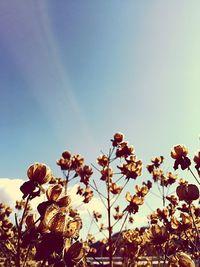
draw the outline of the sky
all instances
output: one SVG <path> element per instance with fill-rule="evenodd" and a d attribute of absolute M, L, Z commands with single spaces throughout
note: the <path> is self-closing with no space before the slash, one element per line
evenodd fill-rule
<path fill-rule="evenodd" d="M 200 18 L 199 14 L 200 4 L 198 0 L 192 1 L 180 0 L 158 1 L 113 0 L 107 1 L 88 0 L 82 1 L 50 1 L 29 0 L 13 1 L 1 0 L 0 5 L 0 139 L 0 177 L 4 178 L 25 180 L 27 167 L 34 162 L 43 162 L 50 166 L 57 176 L 62 175 L 55 162 L 64 150 L 69 150 L 74 154 L 80 154 L 85 157 L 86 163 L 94 163 L 101 150 L 108 151 L 113 134 L 118 131 L 123 132 L 130 143 L 134 145 L 138 156 L 147 165 L 152 157 L 163 154 L 166 158 L 166 169 L 172 169 L 170 158 L 170 148 L 177 143 L 188 145 L 191 157 L 199 149 L 200 81 Z"/>

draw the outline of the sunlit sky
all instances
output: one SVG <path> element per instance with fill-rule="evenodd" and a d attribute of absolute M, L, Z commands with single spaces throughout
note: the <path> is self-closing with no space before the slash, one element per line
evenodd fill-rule
<path fill-rule="evenodd" d="M 200 85 L 200 1 L 171 0 L 167 1 L 120 1 L 116 0 L 102 1 L 49 1 L 29 0 L 14 1 L 0 0 L 0 102 L 1 125 L 0 136 L 0 177 L 26 179 L 26 168 L 35 161 L 44 162 L 50 166 L 56 175 L 62 175 L 55 163 L 65 149 L 69 149 L 73 154 L 79 153 L 85 157 L 87 163 L 94 163 L 101 150 L 108 151 L 110 140 L 116 131 L 123 132 L 129 142 L 135 146 L 137 155 L 147 164 L 153 156 L 162 155 L 169 159 L 171 146 L 180 142 L 187 145 L 192 154 L 199 149 Z M 173 169 L 170 164 L 165 168 Z"/>

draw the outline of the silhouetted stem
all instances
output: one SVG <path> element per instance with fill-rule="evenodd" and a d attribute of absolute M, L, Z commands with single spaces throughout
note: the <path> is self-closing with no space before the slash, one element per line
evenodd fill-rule
<path fill-rule="evenodd" d="M 109 247 L 109 262 L 110 260 L 109 266 L 112 267 L 113 267 L 113 255 L 112 238 L 112 234 L 111 217 L 111 211 L 110 194 L 110 179 L 108 176 L 107 191 L 107 203 L 108 219 L 108 225 L 109 237 L 108 241 Z"/>
<path fill-rule="evenodd" d="M 127 180 L 123 187 L 121 191 L 117 196 L 111 205 L 111 207 L 115 204 L 121 194 L 128 182 L 128 180 Z"/>
<path fill-rule="evenodd" d="M 115 250 L 117 245 L 117 244 L 119 240 L 120 236 L 121 233 L 126 221 L 129 213 L 127 211 L 127 213 L 121 227 L 117 238 L 115 242 Z"/>
<path fill-rule="evenodd" d="M 27 198 L 23 212 L 21 220 L 19 224 L 18 224 L 16 216 L 15 219 L 16 217 L 16 221 L 18 232 L 17 248 L 16 263 L 16 267 L 20 267 L 21 261 L 21 248 L 20 244 L 22 235 L 22 227 L 24 219 L 24 218 L 26 214 L 27 209 L 30 198 L 30 194 Z"/>
<path fill-rule="evenodd" d="M 200 183 L 196 176 L 195 175 L 190 167 L 188 168 L 191 173 L 199 185 L 200 185 Z"/>

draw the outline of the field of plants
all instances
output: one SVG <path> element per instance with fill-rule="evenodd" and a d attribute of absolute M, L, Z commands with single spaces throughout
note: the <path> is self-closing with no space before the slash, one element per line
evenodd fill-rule
<path fill-rule="evenodd" d="M 85 164 L 84 158 L 78 154 L 74 155 L 65 150 L 57 163 L 63 175 L 62 179 L 55 177 L 49 167 L 43 163 L 35 163 L 28 168 L 27 173 L 28 178 L 20 188 L 23 195 L 23 200 L 16 200 L 16 210 L 12 210 L 6 203 L 0 203 L 0 249 L 1 265 L 8 267 L 12 266 L 21 267 L 36 266 L 69 267 L 110 266 L 135 267 L 139 266 L 148 267 L 152 266 L 189 267 L 200 266 L 200 208 L 199 204 L 200 168 L 200 150 L 192 158 L 188 158 L 188 148 L 183 145 L 175 145 L 171 151 L 171 157 L 174 161 L 171 171 L 165 172 L 162 167 L 164 160 L 163 156 L 152 158 L 150 163 L 146 166 L 137 157 L 133 146 L 129 145 L 122 133 L 116 133 L 111 140 L 111 144 L 107 153 L 102 153 L 97 159 L 95 164 L 90 166 Z M 90 210 L 92 223 L 96 225 L 102 235 L 102 239 L 98 240 L 89 232 L 85 240 L 79 237 L 79 233 L 84 226 L 78 209 L 74 209 L 69 190 L 70 183 L 78 183 L 77 194 L 81 196 L 84 204 L 88 203 L 95 195 L 100 200 L 105 210 L 107 225 L 101 222 L 104 215 L 94 210 Z M 144 204 L 146 196 L 152 192 L 155 185 L 160 193 L 162 208 L 156 208 L 148 217 L 148 227 L 134 228 L 134 215 L 140 212 L 140 207 Z M 45 200 L 38 205 L 36 215 L 31 206 L 31 201 L 43 194 L 47 195 Z M 178 175 L 179 169 L 191 175 L 192 184 Z M 142 172 L 145 167 L 149 175 L 148 179 L 141 179 Z M 130 192 L 126 190 L 128 184 L 134 182 L 134 186 L 128 187 L 135 189 Z M 132 227 L 124 229 L 127 221 Z M 170 188 L 174 188 L 174 194 L 169 194 Z M 94 172 L 99 179 L 93 179 Z"/>

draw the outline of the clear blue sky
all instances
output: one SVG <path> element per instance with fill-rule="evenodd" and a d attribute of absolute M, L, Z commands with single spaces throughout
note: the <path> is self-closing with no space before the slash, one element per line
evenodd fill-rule
<path fill-rule="evenodd" d="M 116 0 L 102 1 L 44 1 L 13 1 L 1 0 L 0 5 L 0 126 L 0 176 L 11 178 L 26 178 L 26 168 L 35 161 L 47 162 L 57 175 L 61 174 L 55 163 L 63 151 L 68 149 L 73 153 L 79 153 L 86 157 L 86 163 L 94 162 L 101 149 L 107 150 L 109 144 L 109 140 L 116 131 L 124 132 L 126 137 L 136 148 L 137 155 L 147 164 L 151 157 L 162 154 L 168 158 L 172 145 L 184 142 L 190 149 L 192 153 L 199 148 L 198 136 L 200 132 L 200 89 L 200 30 L 199 1 L 120 1 Z"/>

